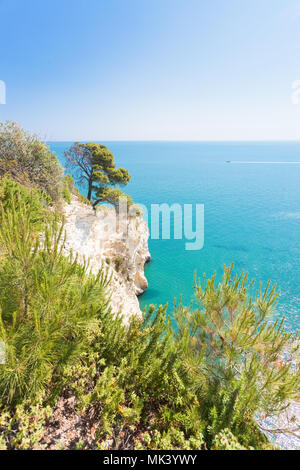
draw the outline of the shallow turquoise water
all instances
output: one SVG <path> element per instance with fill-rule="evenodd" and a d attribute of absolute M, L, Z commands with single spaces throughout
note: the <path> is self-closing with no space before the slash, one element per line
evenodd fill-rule
<path fill-rule="evenodd" d="M 219 276 L 224 264 L 235 262 L 236 271 L 244 269 L 249 271 L 250 276 L 267 283 L 268 278 L 277 283 L 282 292 L 277 309 L 279 315 L 286 315 L 289 328 L 296 330 L 300 325 L 300 165 L 244 164 L 227 164 L 226 160 L 251 161 L 300 161 L 300 143 L 247 143 L 105 142 L 114 154 L 118 165 L 128 168 L 133 178 L 126 190 L 137 202 L 145 205 L 165 203 L 205 204 L 205 245 L 201 251 L 185 251 L 185 240 L 149 240 L 152 262 L 145 268 L 150 287 L 140 299 L 141 305 L 165 303 L 173 304 L 174 298 L 182 294 L 184 302 L 189 302 L 193 295 L 194 269 L 201 275 L 204 271 L 210 276 L 216 269 Z M 72 143 L 57 142 L 48 144 L 64 164 L 63 151 Z"/>

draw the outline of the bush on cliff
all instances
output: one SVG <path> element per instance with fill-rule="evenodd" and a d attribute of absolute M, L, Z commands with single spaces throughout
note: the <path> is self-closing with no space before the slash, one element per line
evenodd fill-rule
<path fill-rule="evenodd" d="M 269 282 L 264 290 L 260 284 L 254 300 L 249 294 L 254 282 L 249 283 L 247 273 L 233 276 L 233 265 L 224 269 L 222 282 L 216 283 L 216 275 L 209 279 L 196 280 L 194 289 L 198 306 L 186 308 L 179 303 L 175 316 L 177 322 L 176 339 L 183 347 L 183 364 L 187 374 L 191 374 L 194 390 L 201 404 L 199 415 L 204 423 L 209 424 L 205 427 L 204 435 L 207 445 L 212 446 L 217 434 L 228 428 L 243 445 L 256 447 L 259 427 L 254 420 L 275 416 L 285 410 L 288 402 L 298 398 L 300 386 L 300 370 L 298 333 L 294 334 L 287 331 L 284 326 L 284 319 L 272 321 L 277 298 L 276 286 L 271 287 Z"/>
<path fill-rule="evenodd" d="M 23 185 L 44 190 L 55 201 L 59 200 L 62 195 L 62 187 L 63 169 L 54 154 L 50 152 L 49 148 L 44 144 L 35 136 L 23 130 L 17 123 L 10 122 L 0 123 L 0 177 L 6 175 Z"/>

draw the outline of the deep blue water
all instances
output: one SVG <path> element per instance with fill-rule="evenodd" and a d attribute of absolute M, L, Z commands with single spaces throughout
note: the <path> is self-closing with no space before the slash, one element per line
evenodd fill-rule
<path fill-rule="evenodd" d="M 243 269 L 249 271 L 249 275 L 264 283 L 270 279 L 278 284 L 281 294 L 277 308 L 279 316 L 286 315 L 288 327 L 294 330 L 300 327 L 300 164 L 279 165 L 271 164 L 229 164 L 225 161 L 284 161 L 293 162 L 300 161 L 300 143 L 252 143 L 104 142 L 114 154 L 118 166 L 125 166 L 132 175 L 132 180 L 126 189 L 136 202 L 146 205 L 164 203 L 205 204 L 205 247 L 199 251 L 185 251 L 185 240 L 149 240 L 152 262 L 145 268 L 150 287 L 140 299 L 141 305 L 167 303 L 171 304 L 182 293 L 184 302 L 188 303 L 193 295 L 194 269 L 200 276 L 204 272 L 211 276 L 215 270 L 220 276 L 224 264 L 234 263 L 237 271 Z M 72 143 L 57 142 L 49 144 L 64 165 L 63 151 Z"/>

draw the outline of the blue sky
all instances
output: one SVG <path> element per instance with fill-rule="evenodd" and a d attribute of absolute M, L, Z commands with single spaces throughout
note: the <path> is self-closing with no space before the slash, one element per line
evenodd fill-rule
<path fill-rule="evenodd" d="M 300 78 L 300 0 L 10 0 L 0 0 L 0 80 L 5 81 L 7 89 L 7 103 L 0 106 L 0 120 L 14 120 L 48 140 L 300 140 L 300 107 L 291 103 L 292 83 Z"/>

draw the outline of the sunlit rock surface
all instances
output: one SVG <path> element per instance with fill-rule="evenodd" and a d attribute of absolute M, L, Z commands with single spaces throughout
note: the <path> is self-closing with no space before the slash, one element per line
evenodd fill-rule
<path fill-rule="evenodd" d="M 149 285 L 144 273 L 144 266 L 150 259 L 148 245 L 149 231 L 146 223 L 141 216 L 123 217 L 116 221 L 114 210 L 104 206 L 98 207 L 97 212 L 74 197 L 71 203 L 65 205 L 65 227 L 67 235 L 64 252 L 68 253 L 72 250 L 77 253 L 81 262 L 87 257 L 90 261 L 90 269 L 96 274 L 102 265 L 107 268 L 112 277 L 110 287 L 112 312 L 122 312 L 125 321 L 132 315 L 141 315 L 137 296 L 143 293 Z"/>

